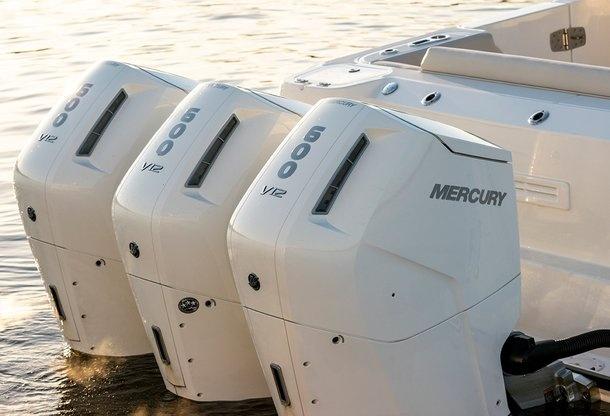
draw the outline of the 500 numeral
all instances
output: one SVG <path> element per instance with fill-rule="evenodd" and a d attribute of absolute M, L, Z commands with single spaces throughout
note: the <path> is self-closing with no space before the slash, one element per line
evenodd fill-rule
<path fill-rule="evenodd" d="M 161 143 L 158 147 L 156 152 L 159 156 L 163 156 L 167 154 L 172 149 L 175 139 L 179 138 L 187 129 L 187 123 L 190 123 L 197 115 L 201 108 L 189 108 L 180 119 L 181 122 L 173 126 L 168 134 L 168 138 Z"/>
<path fill-rule="evenodd" d="M 288 178 L 296 171 L 298 166 L 297 161 L 306 157 L 311 148 L 311 144 L 318 140 L 322 133 L 326 128 L 322 126 L 313 126 L 303 138 L 304 142 L 296 146 L 291 153 L 291 160 L 284 163 L 279 169 L 277 174 L 279 178 L 284 179 Z"/>
<path fill-rule="evenodd" d="M 70 112 L 77 108 L 80 102 L 80 99 L 86 95 L 94 85 L 91 83 L 86 83 L 81 86 L 81 88 L 76 92 L 76 96 L 69 100 L 64 107 L 64 112 L 61 113 L 54 119 L 53 124 L 54 127 L 59 127 L 65 123 L 68 118 Z"/>

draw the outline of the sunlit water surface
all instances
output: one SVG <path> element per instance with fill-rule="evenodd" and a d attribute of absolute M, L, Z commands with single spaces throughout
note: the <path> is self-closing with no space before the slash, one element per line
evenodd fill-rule
<path fill-rule="evenodd" d="M 217 3 L 160 1 L 39 1 L 5 0 L 0 3 L 0 54 L 1 58 L 0 119 L 0 414 L 82 414 L 275 415 L 271 400 L 225 403 L 199 404 L 176 398 L 166 392 L 152 356 L 114 360 L 88 357 L 71 352 L 63 341 L 44 290 L 21 225 L 11 185 L 12 168 L 19 150 L 63 90 L 95 61 L 109 58 L 161 69 L 203 81 L 215 79 L 275 92 L 281 80 L 290 74 L 325 60 L 435 29 L 466 22 L 498 12 L 522 7 L 536 1 L 464 0 L 377 1 L 361 0 L 335 2 L 313 1 L 238 1 Z"/>

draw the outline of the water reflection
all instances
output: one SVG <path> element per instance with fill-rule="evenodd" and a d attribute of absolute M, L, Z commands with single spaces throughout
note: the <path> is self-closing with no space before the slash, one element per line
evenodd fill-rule
<path fill-rule="evenodd" d="M 271 399 L 248 400 L 236 403 L 225 402 L 205 403 L 198 403 L 175 396 L 167 391 L 152 355 L 126 358 L 115 358 L 93 357 L 67 350 L 65 354 L 65 375 L 58 387 L 60 398 L 57 409 L 63 415 L 81 415 L 85 414 L 108 415 L 130 414 L 139 416 L 152 415 L 240 415 L 244 414 L 266 416 L 276 415 Z"/>

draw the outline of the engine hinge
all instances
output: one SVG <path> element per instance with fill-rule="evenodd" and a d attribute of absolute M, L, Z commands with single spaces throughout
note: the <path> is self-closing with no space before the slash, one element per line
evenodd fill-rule
<path fill-rule="evenodd" d="M 586 43 L 586 31 L 584 27 L 571 27 L 567 28 L 564 28 L 551 33 L 550 38 L 550 44 L 552 52 L 558 52 L 572 50 L 584 46 Z"/>

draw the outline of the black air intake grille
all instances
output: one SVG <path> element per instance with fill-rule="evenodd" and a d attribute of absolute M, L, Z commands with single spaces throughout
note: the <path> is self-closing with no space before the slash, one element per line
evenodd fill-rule
<path fill-rule="evenodd" d="M 369 141 L 365 134 L 362 134 L 356 143 L 352 148 L 329 183 L 312 212 L 313 214 L 322 215 L 328 214 L 341 189 L 359 158 L 367 146 Z"/>
<path fill-rule="evenodd" d="M 128 96 L 122 88 L 99 118 L 77 151 L 76 156 L 90 156 L 102 135 Z"/>
<path fill-rule="evenodd" d="M 189 188 L 200 188 L 212 165 L 218 156 L 220 152 L 238 125 L 240 120 L 234 115 L 232 115 L 222 128 L 208 148 L 187 181 L 185 186 Z"/>

